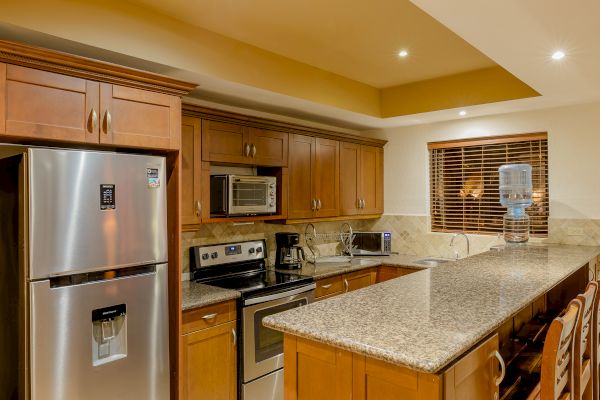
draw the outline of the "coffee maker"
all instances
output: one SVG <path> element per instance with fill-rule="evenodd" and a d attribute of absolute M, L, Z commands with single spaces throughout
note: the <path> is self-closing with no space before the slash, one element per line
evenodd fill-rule
<path fill-rule="evenodd" d="M 304 249 L 299 244 L 299 234 L 286 232 L 275 233 L 277 249 L 275 263 L 275 269 L 296 269 L 301 268 L 302 263 L 305 259 Z"/>

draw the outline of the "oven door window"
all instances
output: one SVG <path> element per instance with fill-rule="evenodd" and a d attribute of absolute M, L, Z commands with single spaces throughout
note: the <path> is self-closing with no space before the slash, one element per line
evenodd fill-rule
<path fill-rule="evenodd" d="M 257 183 L 232 182 L 232 205 L 236 207 L 253 206 L 262 206 L 266 205 L 267 201 L 268 186 L 265 184 Z"/>
<path fill-rule="evenodd" d="M 267 316 L 302 306 L 307 304 L 307 299 L 300 299 L 296 301 L 275 306 L 257 311 L 254 315 L 255 351 L 255 362 L 260 362 L 283 353 L 283 333 L 278 331 L 273 330 L 262 325 L 262 320 Z"/>
<path fill-rule="evenodd" d="M 359 249 L 362 250 L 374 252 L 380 251 L 382 250 L 381 241 L 381 234 L 361 234 L 360 236 L 356 237 L 353 244 Z"/>

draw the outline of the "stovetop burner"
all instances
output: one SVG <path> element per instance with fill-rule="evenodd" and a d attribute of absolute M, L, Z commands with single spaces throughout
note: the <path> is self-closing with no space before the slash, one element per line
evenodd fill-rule
<path fill-rule="evenodd" d="M 265 241 L 246 242 L 191 248 L 191 265 L 193 280 L 200 283 L 240 291 L 243 299 L 267 293 L 275 293 L 313 282 L 313 278 L 289 271 L 281 272 L 266 268 Z"/>

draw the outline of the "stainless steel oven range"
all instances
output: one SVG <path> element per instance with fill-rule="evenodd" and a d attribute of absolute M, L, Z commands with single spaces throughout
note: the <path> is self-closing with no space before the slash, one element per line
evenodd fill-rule
<path fill-rule="evenodd" d="M 262 326 L 262 321 L 264 317 L 301 306 L 313 302 L 315 284 L 312 277 L 305 276 L 292 272 L 280 272 L 266 269 L 266 244 L 264 240 L 252 241 L 191 248 L 191 263 L 193 279 L 206 284 L 240 291 L 241 296 L 238 302 L 238 319 L 237 324 L 238 334 L 238 385 L 239 397 L 243 400 L 283 400 L 283 333 Z"/>

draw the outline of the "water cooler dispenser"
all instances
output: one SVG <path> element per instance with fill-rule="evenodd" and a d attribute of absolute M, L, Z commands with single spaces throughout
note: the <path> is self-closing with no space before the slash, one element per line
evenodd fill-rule
<path fill-rule="evenodd" d="M 504 238 L 507 243 L 524 243 L 528 241 L 530 224 L 529 217 L 525 211 L 526 208 L 532 205 L 532 167 L 528 164 L 508 164 L 499 167 L 499 183 L 500 203 L 507 208 L 507 212 L 504 216 Z"/>

